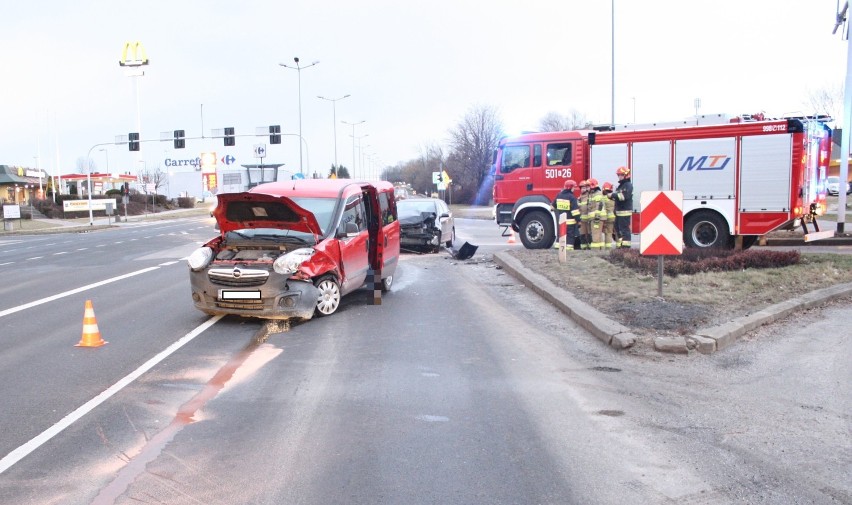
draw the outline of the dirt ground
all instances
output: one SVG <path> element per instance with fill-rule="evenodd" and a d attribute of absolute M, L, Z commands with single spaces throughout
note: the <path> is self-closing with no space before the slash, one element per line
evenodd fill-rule
<path fill-rule="evenodd" d="M 605 258 L 610 252 L 570 251 L 566 263 L 559 263 L 557 250 L 537 250 L 515 249 L 508 252 L 527 267 L 543 275 L 556 285 L 568 290 L 578 298 L 643 336 L 672 335 L 688 335 L 697 329 L 713 326 L 762 309 L 768 306 L 829 285 L 852 282 L 852 258 L 843 255 L 803 254 L 801 264 L 787 267 L 664 277 L 662 297 L 658 297 L 658 281 L 656 275 L 643 274 L 608 262 Z"/>

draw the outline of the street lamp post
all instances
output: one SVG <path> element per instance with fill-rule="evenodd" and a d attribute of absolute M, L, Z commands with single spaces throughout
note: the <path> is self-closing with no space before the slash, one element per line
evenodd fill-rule
<path fill-rule="evenodd" d="M 133 79 L 136 103 L 136 132 L 141 135 L 141 115 L 140 84 L 139 79 L 145 75 L 144 68 L 148 66 L 149 62 L 145 48 L 140 42 L 126 42 L 124 47 L 119 65 L 124 67 L 126 76 L 135 78 Z M 135 156 L 137 164 L 142 161 L 142 151 L 136 151 Z"/>
<path fill-rule="evenodd" d="M 109 167 L 109 162 L 108 151 L 104 148 L 99 149 L 100 152 L 104 152 L 106 157 L 106 173 L 109 174 L 110 174 Z"/>
<path fill-rule="evenodd" d="M 333 106 L 333 115 L 334 137 L 335 166 L 338 167 L 337 148 L 336 122 L 336 102 L 351 96 L 348 94 L 341 97 L 332 99 L 333 98 L 327 98 L 322 96 L 318 96 L 319 100 L 320 99 L 326 100 L 331 102 Z"/>
<path fill-rule="evenodd" d="M 365 123 L 365 119 L 361 121 L 352 123 L 345 121 L 340 121 L 343 123 L 352 126 L 352 134 L 351 136 L 353 140 L 352 155 L 353 162 L 352 173 L 352 177 L 355 178 L 355 164 L 356 160 L 355 151 L 355 126 Z"/>
<path fill-rule="evenodd" d="M 301 82 L 300 75 L 301 69 L 310 67 L 318 64 L 320 61 L 315 61 L 308 65 L 304 66 L 299 65 L 300 60 L 298 57 L 294 57 L 295 67 L 287 65 L 283 63 L 278 64 L 283 67 L 297 70 L 298 88 L 298 103 L 299 125 L 299 136 L 302 136 L 301 107 Z M 300 174 L 303 174 L 302 157 L 302 147 L 300 142 Z"/>
<path fill-rule="evenodd" d="M 358 157 L 360 160 L 362 151 L 361 150 L 361 139 L 366 137 L 370 135 L 369 134 L 365 134 L 357 137 L 353 137 L 353 143 L 356 138 L 357 138 L 358 142 Z M 362 172 L 363 172 L 363 160 L 361 160 L 361 164 L 360 164 Z M 355 178 L 354 176 L 354 172 L 355 168 L 353 166 L 353 178 Z M 362 177 L 364 177 L 364 174 L 362 174 Z"/>

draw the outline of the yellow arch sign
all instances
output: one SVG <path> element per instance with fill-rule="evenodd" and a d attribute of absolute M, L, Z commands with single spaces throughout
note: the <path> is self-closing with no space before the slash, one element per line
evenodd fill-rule
<path fill-rule="evenodd" d="M 133 42 L 126 42 L 122 51 L 121 61 L 119 62 L 120 66 L 138 66 L 147 65 L 149 62 L 145 49 L 141 42 L 137 41 Z M 128 59 L 128 55 L 130 55 L 131 59 Z"/>

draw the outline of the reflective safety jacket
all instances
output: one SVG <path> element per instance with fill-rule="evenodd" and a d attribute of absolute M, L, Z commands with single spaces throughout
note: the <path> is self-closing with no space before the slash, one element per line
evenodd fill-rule
<path fill-rule="evenodd" d="M 633 185 L 629 177 L 620 180 L 617 187 L 613 193 L 613 200 L 615 203 L 615 216 L 631 216 L 632 214 Z"/>
<path fill-rule="evenodd" d="M 615 204 L 616 206 L 615 200 L 611 198 L 607 195 L 604 195 L 605 216 L 604 220 L 608 222 L 614 222 L 616 217 L 615 210 Z"/>
<path fill-rule="evenodd" d="M 597 221 L 604 221 L 606 218 L 606 211 L 604 202 L 606 199 L 599 188 L 596 188 L 589 191 L 589 207 L 588 211 L 589 219 Z"/>
<path fill-rule="evenodd" d="M 566 224 L 570 226 L 576 224 L 580 218 L 580 210 L 578 201 L 572 190 L 563 189 L 557 195 L 553 202 L 553 208 L 556 210 L 557 224 L 561 213 L 567 213 Z"/>

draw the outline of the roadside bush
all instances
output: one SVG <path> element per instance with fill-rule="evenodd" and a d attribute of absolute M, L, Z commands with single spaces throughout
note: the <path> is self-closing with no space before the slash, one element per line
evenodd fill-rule
<path fill-rule="evenodd" d="M 34 205 L 37 210 L 47 218 L 57 218 L 61 217 L 62 207 L 62 203 L 55 203 L 50 199 L 43 199 L 41 200 L 35 200 Z"/>
<path fill-rule="evenodd" d="M 664 260 L 664 274 L 673 277 L 683 274 L 688 275 L 706 272 L 739 271 L 751 268 L 755 269 L 776 268 L 799 264 L 801 259 L 799 251 L 784 251 L 750 250 L 742 251 L 715 249 L 706 250 L 690 249 L 684 249 L 683 255 L 675 256 L 666 256 Z M 620 264 L 628 268 L 644 273 L 656 275 L 658 265 L 657 256 L 642 256 L 636 249 L 616 249 L 611 252 L 607 260 L 614 264 Z"/>
<path fill-rule="evenodd" d="M 195 208 L 195 197 L 180 197 L 177 199 L 178 207 L 181 208 Z"/>

